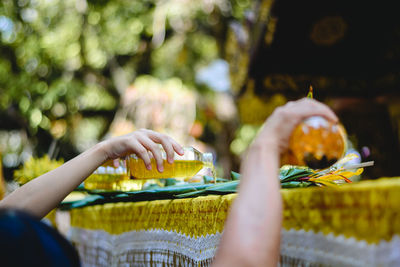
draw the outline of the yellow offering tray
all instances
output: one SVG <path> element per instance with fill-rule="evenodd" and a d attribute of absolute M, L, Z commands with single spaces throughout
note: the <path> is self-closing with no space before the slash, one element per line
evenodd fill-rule
<path fill-rule="evenodd" d="M 103 191 L 133 191 L 142 190 L 146 184 L 156 184 L 162 187 L 162 185 L 158 180 L 154 179 L 150 179 L 142 180 L 138 179 L 132 180 L 128 174 L 124 161 L 120 160 L 118 168 L 112 161 L 106 162 L 90 175 L 84 182 L 84 188 L 88 190 Z"/>
<path fill-rule="evenodd" d="M 142 159 L 133 154 L 129 156 L 127 161 L 130 175 L 132 179 L 159 179 L 172 178 L 187 181 L 194 177 L 204 168 L 210 169 L 214 177 L 213 155 L 210 153 L 202 153 L 192 147 L 183 147 L 184 153 L 182 156 L 174 152 L 174 162 L 169 164 L 166 153 L 161 147 L 160 150 L 163 160 L 163 164 L 164 170 L 161 172 L 158 171 L 155 159 L 151 157 L 151 170 L 147 169 Z"/>

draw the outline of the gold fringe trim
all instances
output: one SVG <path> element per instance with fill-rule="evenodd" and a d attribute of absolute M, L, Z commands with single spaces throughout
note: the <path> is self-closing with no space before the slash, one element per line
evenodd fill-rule
<path fill-rule="evenodd" d="M 128 231 L 139 230 L 161 229 L 180 233 L 194 237 L 207 235 L 222 231 L 229 207 L 236 194 L 221 196 L 209 196 L 186 199 L 166 200 L 160 200 L 140 202 L 124 203 L 110 203 L 71 210 L 71 226 L 94 230 L 101 229 L 111 234 L 120 234 Z"/>

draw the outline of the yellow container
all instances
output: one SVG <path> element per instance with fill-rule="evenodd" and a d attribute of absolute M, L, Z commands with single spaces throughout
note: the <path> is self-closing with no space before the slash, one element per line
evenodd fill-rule
<path fill-rule="evenodd" d="M 174 163 L 170 164 L 166 159 L 166 153 L 161 147 L 160 150 L 164 160 L 163 164 L 164 168 L 164 172 L 158 172 L 155 160 L 152 157 L 151 161 L 152 169 L 148 171 L 143 161 L 135 155 L 130 155 L 127 160 L 120 160 L 118 167 L 114 166 L 113 162 L 109 161 L 101 166 L 91 175 L 84 181 L 84 188 L 88 190 L 121 191 L 133 191 L 142 190 L 146 184 L 156 184 L 162 187 L 164 183 L 158 179 L 173 178 L 187 181 L 195 176 L 204 168 L 209 168 L 214 176 L 213 157 L 211 153 L 202 153 L 191 147 L 184 147 L 184 155 L 181 156 L 175 153 L 174 158 Z"/>
<path fill-rule="evenodd" d="M 113 161 L 109 161 L 101 166 L 92 174 L 84 181 L 84 188 L 88 190 L 114 191 L 136 191 L 142 189 L 146 183 L 152 183 L 156 184 L 161 185 L 157 180 L 134 180 L 130 179 L 129 175 L 125 166 L 126 165 L 124 161 L 120 159 L 118 167 L 114 166 Z"/>
<path fill-rule="evenodd" d="M 175 153 L 174 157 L 174 161 L 171 165 L 166 158 L 166 152 L 160 148 L 164 160 L 163 164 L 164 168 L 164 172 L 159 172 L 154 158 L 151 159 L 151 163 L 152 167 L 151 170 L 147 169 L 142 159 L 138 158 L 135 154 L 129 157 L 127 162 L 130 175 L 132 179 L 163 179 L 168 178 L 189 179 L 195 176 L 198 172 L 204 168 L 210 168 L 214 173 L 213 158 L 212 153 L 202 153 L 192 147 L 184 147 L 184 155 L 179 155 Z"/>

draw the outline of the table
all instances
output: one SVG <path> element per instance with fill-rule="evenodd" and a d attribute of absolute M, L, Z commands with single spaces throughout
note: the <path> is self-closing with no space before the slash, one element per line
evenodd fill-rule
<path fill-rule="evenodd" d="M 76 246 L 81 257 L 83 266 L 209 266 L 216 251 L 230 206 L 237 194 L 230 194 L 221 196 L 213 195 L 195 198 L 118 203 L 110 203 L 69 210 L 70 222 L 68 237 Z M 363 182 L 342 186 L 336 189 L 315 188 L 281 189 L 284 204 L 281 249 L 281 266 L 319 266 L 323 265 L 344 266 L 400 266 L 400 177 Z"/>

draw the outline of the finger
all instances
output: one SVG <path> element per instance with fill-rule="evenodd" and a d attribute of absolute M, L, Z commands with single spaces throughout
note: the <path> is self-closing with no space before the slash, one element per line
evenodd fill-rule
<path fill-rule="evenodd" d="M 182 146 L 172 138 L 170 137 L 168 137 L 173 147 L 173 148 L 175 151 L 176 152 L 180 155 L 184 155 L 184 150 Z"/>
<path fill-rule="evenodd" d="M 150 170 L 152 169 L 151 164 L 151 160 L 147 150 L 140 142 L 135 139 L 131 139 L 130 144 L 132 152 L 135 154 L 144 161 L 144 163 L 147 169 Z"/>
<path fill-rule="evenodd" d="M 285 106 L 289 107 L 297 104 L 296 103 L 295 101 L 290 101 L 286 103 Z"/>
<path fill-rule="evenodd" d="M 160 143 L 164 146 L 165 143 L 167 143 L 171 144 L 174 151 L 180 155 L 183 155 L 184 153 L 183 147 L 177 142 L 172 138 L 167 135 L 158 133 L 153 131 L 149 131 L 148 134 L 151 139 L 156 142 Z"/>
<path fill-rule="evenodd" d="M 164 171 L 162 154 L 161 155 L 161 150 L 158 145 L 154 142 L 148 137 L 144 135 L 143 136 L 139 136 L 138 139 L 141 144 L 150 151 L 151 151 L 156 162 L 158 171 L 161 172 L 163 172 Z"/>
<path fill-rule="evenodd" d="M 293 105 L 289 107 L 294 109 L 293 112 L 299 114 L 301 114 L 302 118 L 303 119 L 304 119 L 311 116 L 321 116 L 333 122 L 338 122 L 338 119 L 334 112 L 326 105 L 317 101 L 310 99 L 305 98 L 298 101 L 298 105 Z"/>
<path fill-rule="evenodd" d="M 168 162 L 171 164 L 173 163 L 174 159 L 174 149 L 172 144 L 168 138 L 168 136 L 161 134 L 153 132 L 154 133 L 149 134 L 149 138 L 153 141 L 162 145 L 166 153 Z"/>
<path fill-rule="evenodd" d="M 118 168 L 120 164 L 119 163 L 119 159 L 114 159 L 113 162 L 113 166 L 116 168 Z"/>

